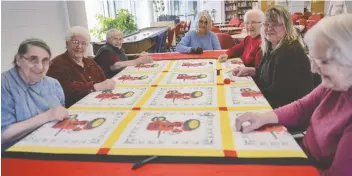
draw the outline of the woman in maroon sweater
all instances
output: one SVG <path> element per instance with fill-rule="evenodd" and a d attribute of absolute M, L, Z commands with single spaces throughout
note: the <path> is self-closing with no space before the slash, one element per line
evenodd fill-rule
<path fill-rule="evenodd" d="M 262 54 L 260 47 L 260 45 L 262 40 L 260 35 L 261 23 L 262 22 L 264 18 L 264 14 L 261 10 L 257 9 L 255 10 L 251 10 L 247 11 L 244 17 L 244 21 L 246 30 L 248 34 L 248 36 L 239 44 L 238 44 L 227 50 L 226 54 L 221 55 L 217 58 L 220 62 L 224 62 L 230 57 L 241 57 L 242 60 L 245 66 L 250 67 L 257 67 L 259 64 Z"/>
<path fill-rule="evenodd" d="M 279 108 L 267 113 L 259 114 L 246 113 L 236 119 L 236 129 L 246 133 L 258 128 L 266 124 L 274 123 L 279 123 L 289 127 L 307 129 L 306 134 L 303 139 L 302 147 L 306 154 L 316 165 L 324 176 L 351 176 L 352 174 L 352 104 L 352 51 L 350 47 L 352 46 L 352 14 L 343 14 L 341 15 L 324 18 L 305 34 L 305 41 L 309 49 L 312 68 L 312 72 L 317 73 L 322 76 L 322 84 L 315 89 L 305 97 L 288 105 Z M 247 125 L 243 124 L 246 121 Z"/>
<path fill-rule="evenodd" d="M 54 78 L 58 80 L 63 88 L 65 96 L 65 106 L 69 107 L 90 93 L 94 91 L 98 91 L 108 89 L 113 89 L 117 83 L 111 79 L 106 79 L 103 71 L 98 64 L 95 63 L 93 59 L 88 58 L 85 56 L 87 51 L 88 46 L 90 41 L 90 37 L 88 29 L 78 26 L 70 28 L 66 37 L 66 45 L 67 51 L 64 53 L 54 58 L 49 68 L 47 75 Z"/>

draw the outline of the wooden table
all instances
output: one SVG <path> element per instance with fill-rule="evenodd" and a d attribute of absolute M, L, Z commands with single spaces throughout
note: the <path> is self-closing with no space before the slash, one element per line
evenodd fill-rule
<path fill-rule="evenodd" d="M 5 152 L 2 156 L 2 175 L 7 176 L 19 175 L 34 176 L 48 175 L 53 176 L 63 175 L 68 176 L 72 175 L 97 176 L 95 175 L 110 176 L 121 175 L 125 176 L 146 175 L 164 175 L 177 176 L 184 175 L 188 176 L 199 175 L 219 175 L 224 176 L 228 175 L 265 176 L 279 176 L 283 175 L 288 176 L 304 175 L 315 176 L 319 175 L 318 171 L 312 167 L 306 158 L 299 157 L 287 158 L 245 158 L 237 157 L 236 150 L 223 150 L 225 157 L 186 157 L 168 156 L 160 157 L 158 161 L 152 162 L 136 170 L 130 170 L 135 161 L 139 161 L 141 156 L 121 155 L 108 155 L 109 151 L 115 150 L 113 147 L 105 148 L 110 142 L 105 142 L 103 146 L 95 151 L 89 149 L 89 151 L 98 152 L 95 154 L 78 154 L 73 152 L 84 153 L 89 148 L 68 148 L 64 148 L 59 151 L 72 153 L 48 153 L 45 151 L 59 150 L 44 146 L 39 148 L 40 153 L 27 150 L 39 150 L 30 147 L 20 146 L 11 152 Z M 215 59 L 221 54 L 225 53 L 225 50 L 207 51 L 200 55 L 173 53 L 165 53 L 152 54 L 153 60 L 164 62 L 164 60 L 180 60 L 193 58 L 204 59 L 210 58 Z M 147 107 L 142 106 L 138 108 L 132 108 L 130 113 L 129 120 L 134 118 L 133 114 Z M 217 89 L 225 89 L 224 83 L 218 82 L 212 85 L 218 87 Z M 151 85 L 151 90 L 160 86 L 160 79 L 156 79 L 155 85 Z M 226 114 L 227 108 L 224 107 L 214 108 Z M 213 61 L 209 65 L 216 64 L 216 68 L 226 68 Z M 229 64 L 240 64 L 240 59 L 236 59 L 234 63 L 230 60 Z M 216 77 L 219 82 L 224 73 L 225 72 Z M 172 64 L 177 62 L 173 61 L 166 68 L 170 69 Z M 168 70 L 163 70 L 161 74 L 167 74 Z M 116 129 L 112 138 L 117 134 L 118 130 Z M 219 106 L 224 102 L 219 99 Z M 129 124 L 128 118 L 123 123 Z M 275 153 L 269 152 L 269 155 L 276 155 Z M 235 149 L 240 153 L 239 146 Z M 203 112 L 203 109 L 193 111 Z M 268 155 L 265 151 L 260 154 Z M 84 108 L 88 111 L 92 111 L 92 109 Z M 223 121 L 222 126 L 228 124 Z M 245 155 L 246 151 L 242 151 L 242 155 Z M 160 149 L 153 151 L 159 153 Z M 193 60 L 186 60 L 187 63 Z M 297 152 L 292 152 L 292 156 Z M 228 143 L 222 145 L 228 146 Z M 202 152 L 197 154 L 202 155 Z"/>

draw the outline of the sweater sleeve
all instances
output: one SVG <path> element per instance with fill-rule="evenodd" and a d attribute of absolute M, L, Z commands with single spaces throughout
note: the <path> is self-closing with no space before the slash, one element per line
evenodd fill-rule
<path fill-rule="evenodd" d="M 247 37 L 239 44 L 237 44 L 232 47 L 226 51 L 226 54 L 230 57 L 228 58 L 234 57 L 238 57 L 242 56 L 242 55 L 244 51 L 245 46 L 245 42 L 246 42 L 248 37 Z"/>
<path fill-rule="evenodd" d="M 219 40 L 216 34 L 212 33 L 212 42 L 213 50 L 221 50 L 222 49 L 220 44 L 219 41 Z"/>
<path fill-rule="evenodd" d="M 305 53 L 303 49 L 297 41 L 289 47 L 277 52 L 274 57 L 275 61 L 273 69 L 272 80 L 271 84 L 266 87 L 261 87 L 261 90 L 270 103 L 274 108 L 280 106 L 288 104 L 296 100 L 301 98 L 306 95 L 312 90 L 313 86 L 313 82 L 312 73 L 310 69 L 310 63 L 308 57 Z"/>
<path fill-rule="evenodd" d="M 285 125 L 283 126 L 295 127 L 299 127 L 303 129 L 307 128 L 312 115 L 316 108 L 320 103 L 324 95 L 324 86 L 320 85 L 316 88 L 310 93 L 301 99 L 298 100 L 292 103 L 282 107 L 280 107 L 274 110 L 274 112 L 278 117 L 279 123 Z"/>
<path fill-rule="evenodd" d="M 191 40 L 192 35 L 192 31 L 188 31 L 190 32 L 187 32 L 185 36 L 182 39 L 177 45 L 176 47 L 176 51 L 182 53 L 190 53 L 190 51 L 192 47 L 190 47 L 191 42 L 192 38 Z"/>
<path fill-rule="evenodd" d="M 351 173 L 352 153 L 350 151 L 352 147 L 352 123 L 350 123 L 345 129 L 339 142 L 338 143 L 337 148 L 332 164 L 328 169 L 323 171 L 321 175 L 326 176 L 334 175 L 339 176 L 347 176 L 351 175 Z"/>
<path fill-rule="evenodd" d="M 260 61 L 263 56 L 263 54 L 261 49 L 260 46 L 257 50 L 255 57 L 255 68 L 258 68 L 260 63 Z"/>

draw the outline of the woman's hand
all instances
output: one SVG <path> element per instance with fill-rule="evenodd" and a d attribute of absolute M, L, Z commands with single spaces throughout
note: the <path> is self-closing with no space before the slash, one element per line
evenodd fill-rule
<path fill-rule="evenodd" d="M 270 112 L 269 112 L 261 114 L 250 113 L 250 112 L 242 114 L 242 115 L 236 118 L 236 130 L 238 131 L 242 131 L 243 133 L 247 133 L 259 128 L 267 124 L 274 124 L 278 123 L 278 118 L 276 114 L 272 111 Z"/>
<path fill-rule="evenodd" d="M 94 89 L 98 91 L 105 90 L 111 90 L 115 88 L 116 82 L 115 80 L 111 79 L 106 79 L 105 81 L 98 83 L 94 84 Z"/>
<path fill-rule="evenodd" d="M 237 67 L 232 70 L 232 75 L 235 76 L 241 77 L 242 76 L 254 76 L 256 71 L 255 68 L 251 67 Z"/>
<path fill-rule="evenodd" d="M 227 54 L 223 54 L 218 57 L 219 62 L 224 62 L 228 60 L 228 55 Z"/>
<path fill-rule="evenodd" d="M 69 114 L 67 109 L 61 106 L 58 106 L 45 112 L 46 114 L 47 115 L 43 117 L 46 117 L 46 121 L 48 122 L 53 121 L 60 121 L 68 117 Z"/>

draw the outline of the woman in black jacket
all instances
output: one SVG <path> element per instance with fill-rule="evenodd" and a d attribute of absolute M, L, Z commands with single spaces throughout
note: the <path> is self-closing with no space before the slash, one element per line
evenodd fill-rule
<path fill-rule="evenodd" d="M 264 21 L 261 28 L 262 44 L 261 48 L 263 53 L 263 57 L 258 68 L 248 67 L 236 68 L 231 72 L 236 76 L 253 76 L 256 83 L 272 107 L 275 108 L 288 104 L 296 100 L 301 98 L 310 92 L 313 88 L 313 81 L 312 74 L 310 70 L 310 64 L 309 59 L 305 52 L 303 42 L 299 34 L 293 25 L 292 21 L 288 12 L 283 6 L 275 6 L 267 10 Z"/>

